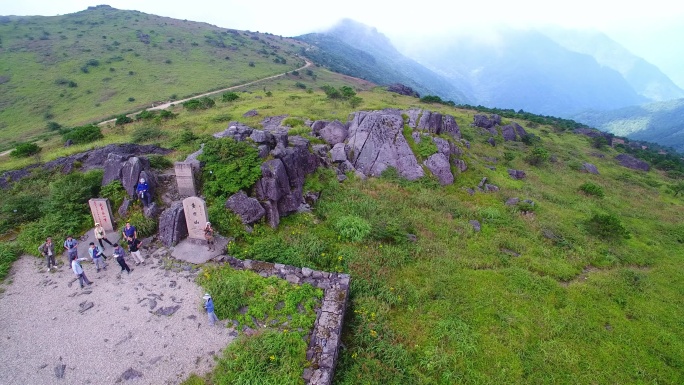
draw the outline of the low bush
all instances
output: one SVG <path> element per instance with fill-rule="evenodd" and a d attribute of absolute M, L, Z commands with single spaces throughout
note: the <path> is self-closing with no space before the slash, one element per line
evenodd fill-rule
<path fill-rule="evenodd" d="M 116 126 L 119 126 L 127 124 L 133 122 L 133 119 L 124 114 L 117 116 L 115 123 Z"/>
<path fill-rule="evenodd" d="M 334 227 L 335 229 L 343 240 L 354 242 L 362 242 L 371 232 L 371 225 L 364 219 L 357 216 L 342 216 L 334 222 Z"/>
<path fill-rule="evenodd" d="M 198 110 L 203 110 L 211 108 L 215 106 L 215 102 L 212 98 L 206 97 L 201 97 L 203 98 L 194 99 L 184 102 L 183 105 L 185 108 L 191 111 Z"/>
<path fill-rule="evenodd" d="M 41 147 L 34 143 L 20 143 L 16 145 L 15 149 L 10 152 L 10 156 L 15 158 L 19 158 L 28 157 L 37 154 L 41 151 Z"/>
<path fill-rule="evenodd" d="M 141 207 L 135 207 L 129 211 L 128 216 L 125 220 L 125 222 L 129 222 L 136 227 L 138 236 L 139 238 L 143 238 L 148 237 L 154 235 L 157 231 L 158 222 L 153 218 L 146 218 L 143 214 Z"/>
<path fill-rule="evenodd" d="M 15 245 L 7 243 L 0 243 L 0 282 L 4 280 L 11 268 L 12 264 L 21 254 L 19 249 Z"/>
<path fill-rule="evenodd" d="M 64 141 L 71 140 L 76 144 L 80 144 L 89 143 L 103 138 L 104 137 L 99 126 L 91 124 L 66 130 L 62 135 Z"/>
<path fill-rule="evenodd" d="M 631 237 L 630 234 L 622 224 L 617 216 L 610 214 L 600 214 L 596 213 L 587 222 L 589 232 L 602 238 L 607 239 L 616 239 L 623 238 L 627 239 Z"/>
<path fill-rule="evenodd" d="M 438 152 L 437 145 L 433 141 L 428 139 L 429 138 L 425 138 L 415 145 L 417 153 L 422 159 L 426 159 L 432 155 Z"/>
<path fill-rule="evenodd" d="M 148 156 L 148 159 L 152 168 L 158 170 L 162 170 L 167 169 L 173 167 L 173 162 L 172 162 L 168 159 L 162 155 L 155 154 L 151 154 L 153 155 Z"/>
<path fill-rule="evenodd" d="M 128 195 L 122 184 L 120 180 L 115 180 L 102 187 L 100 191 L 100 195 L 102 198 L 106 198 L 110 200 L 110 205 L 114 208 L 118 208 L 123 202 L 123 201 Z"/>
<path fill-rule="evenodd" d="M 246 142 L 238 142 L 231 138 L 212 139 L 205 143 L 203 153 L 197 158 L 205 163 L 202 174 L 204 192 L 207 197 L 222 200 L 242 189 L 249 189 L 261 176 L 261 160 L 256 149 Z"/>
<path fill-rule="evenodd" d="M 541 147 L 535 147 L 529 155 L 524 160 L 531 165 L 538 166 L 542 165 L 550 159 L 550 153 L 545 148 Z"/>
<path fill-rule="evenodd" d="M 291 117 L 288 117 L 281 122 L 281 125 L 293 128 L 305 126 L 305 123 L 303 119 Z"/>
<path fill-rule="evenodd" d="M 153 119 L 156 115 L 156 111 L 144 110 L 137 114 L 136 116 L 136 120 L 148 120 Z"/>
<path fill-rule="evenodd" d="M 592 195 L 598 197 L 604 197 L 604 192 L 602 187 L 598 185 L 591 182 L 586 182 L 579 187 L 579 190 L 583 192 L 588 195 Z"/>
<path fill-rule="evenodd" d="M 227 92 L 222 95 L 222 101 L 225 102 L 231 102 L 239 99 L 239 95 L 237 93 L 233 92 Z"/>

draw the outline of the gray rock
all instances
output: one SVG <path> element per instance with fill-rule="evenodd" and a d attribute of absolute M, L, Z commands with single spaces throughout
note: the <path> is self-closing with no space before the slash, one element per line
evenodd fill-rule
<path fill-rule="evenodd" d="M 509 124 L 502 127 L 501 128 L 501 132 L 503 137 L 505 141 L 515 141 L 516 139 L 516 133 L 514 127 L 514 126 Z"/>
<path fill-rule="evenodd" d="M 343 143 L 339 143 L 335 145 L 334 145 L 331 151 L 331 157 L 333 162 L 336 163 L 344 162 L 348 160 L 349 146 Z"/>
<path fill-rule="evenodd" d="M 251 117 L 259 115 L 257 114 L 259 113 L 255 110 L 250 110 L 243 114 L 243 117 Z"/>
<path fill-rule="evenodd" d="M 270 227 L 274 228 L 274 229 L 278 227 L 280 218 L 280 214 L 278 208 L 277 202 L 271 201 L 266 201 L 261 203 L 265 211 L 266 220 Z"/>
<path fill-rule="evenodd" d="M 412 137 L 412 138 L 416 144 L 421 142 L 421 134 L 419 132 L 415 131 L 413 131 L 411 135 Z"/>
<path fill-rule="evenodd" d="M 474 220 L 470 220 L 469 222 L 473 228 L 475 232 L 480 232 L 481 230 L 481 226 L 479 222 L 480 221 Z"/>
<path fill-rule="evenodd" d="M 453 175 L 450 170 L 450 166 L 448 157 L 441 153 L 437 153 L 430 156 L 423 164 L 437 177 L 439 181 L 442 186 L 446 185 L 453 184 L 454 180 Z"/>
<path fill-rule="evenodd" d="M 273 116 L 265 117 L 260 123 L 264 129 L 268 130 L 272 130 L 276 129 L 280 127 L 283 121 L 288 115 L 279 115 L 277 116 Z"/>
<path fill-rule="evenodd" d="M 304 203 L 302 191 L 301 186 L 293 189 L 290 194 L 283 196 L 278 202 L 278 210 L 281 216 L 291 214 L 297 212 L 301 204 Z"/>
<path fill-rule="evenodd" d="M 389 167 L 394 167 L 403 178 L 414 180 L 424 176 L 424 172 L 403 136 L 403 119 L 399 111 L 393 110 L 367 112 L 363 111 L 354 113 L 349 129 L 349 138 L 347 142 L 351 147 L 353 154 L 351 161 L 356 169 L 366 175 L 373 176 L 380 176 L 383 171 Z"/>
<path fill-rule="evenodd" d="M 442 129 L 443 122 L 443 118 L 441 114 L 436 112 L 424 111 L 422 115 L 418 124 L 418 129 L 421 130 L 427 131 L 434 134 L 440 134 Z"/>
<path fill-rule="evenodd" d="M 621 166 L 636 170 L 646 171 L 650 171 L 650 165 L 646 162 L 642 160 L 636 158 L 628 154 L 620 154 L 614 157 L 618 160 Z"/>
<path fill-rule="evenodd" d="M 323 127 L 320 131 L 319 134 L 322 139 L 328 143 L 333 146 L 339 143 L 344 142 L 348 135 L 348 131 L 347 127 L 340 122 L 336 120 Z"/>
<path fill-rule="evenodd" d="M 240 216 L 242 223 L 247 225 L 252 224 L 263 218 L 265 214 L 265 210 L 256 199 L 248 197 L 242 190 L 228 198 L 224 206 Z"/>
<path fill-rule="evenodd" d="M 409 118 L 407 124 L 408 122 L 409 127 L 416 129 L 418 120 L 423 111 L 422 109 L 415 109 L 415 108 L 404 112 Z"/>
<path fill-rule="evenodd" d="M 303 267 L 302 270 L 302 275 L 305 277 L 310 277 L 312 275 L 313 271 L 312 269 L 305 267 Z"/>
<path fill-rule="evenodd" d="M 338 169 L 341 174 L 344 174 L 351 171 L 355 171 L 355 169 L 352 163 L 348 161 L 344 161 L 344 162 L 338 164 Z"/>
<path fill-rule="evenodd" d="M 505 205 L 512 206 L 513 206 L 517 205 L 520 201 L 520 199 L 516 197 L 513 197 L 506 200 Z"/>
<path fill-rule="evenodd" d="M 161 210 L 157 204 L 155 203 L 157 202 L 152 202 L 152 203 L 143 209 L 143 213 L 146 218 L 157 218 L 160 214 Z"/>
<path fill-rule="evenodd" d="M 486 141 L 493 147 L 495 147 L 496 146 L 496 142 L 494 138 L 492 137 L 491 137 Z"/>
<path fill-rule="evenodd" d="M 495 185 L 489 184 L 485 184 L 484 189 L 487 192 L 494 192 L 499 191 L 499 187 Z"/>
<path fill-rule="evenodd" d="M 582 167 L 582 171 L 587 172 L 593 174 L 599 174 L 599 172 L 596 166 L 590 163 L 584 162 Z"/>
<path fill-rule="evenodd" d="M 254 129 L 256 130 L 252 130 L 252 132 L 249 137 L 252 141 L 258 144 L 263 144 L 270 145 L 274 144 L 275 139 L 274 141 L 273 135 L 269 132 L 264 131 Z"/>
<path fill-rule="evenodd" d="M 124 198 L 120 207 L 119 207 L 117 213 L 118 211 L 119 216 L 123 218 L 127 217 L 128 211 L 132 202 L 129 198 Z"/>
<path fill-rule="evenodd" d="M 479 183 L 477 187 L 482 188 L 485 184 L 487 181 L 487 177 L 483 177 Z"/>
<path fill-rule="evenodd" d="M 56 378 L 61 379 L 65 378 L 64 377 L 66 366 L 67 365 L 63 364 L 60 363 L 54 367 L 54 371 Z M 61 362 L 61 358 L 60 356 L 60 360 Z"/>
<path fill-rule="evenodd" d="M 289 140 L 288 131 L 283 129 L 277 129 L 271 132 L 276 142 L 276 146 L 280 145 L 286 148 L 289 144 Z"/>
<path fill-rule="evenodd" d="M 290 193 L 290 183 L 285 166 L 281 159 L 273 159 L 265 162 L 261 165 L 262 177 L 255 185 L 255 189 L 256 197 L 260 200 L 268 200 L 277 201 L 281 199 L 281 197 Z"/>
<path fill-rule="evenodd" d="M 450 115 L 444 115 L 443 120 L 441 133 L 449 134 L 456 139 L 461 139 L 461 134 L 460 129 L 454 117 Z"/>
<path fill-rule="evenodd" d="M 526 173 L 524 171 L 520 170 L 508 169 L 507 171 L 509 175 L 510 176 L 514 179 L 519 180 L 523 179 L 526 177 Z"/>
<path fill-rule="evenodd" d="M 316 122 L 315 120 L 311 126 L 312 132 L 317 135 L 328 123 L 328 121 L 321 120 L 317 120 Z"/>
<path fill-rule="evenodd" d="M 443 154 L 448 158 L 451 154 L 451 147 L 450 142 L 442 138 L 436 137 L 435 137 L 431 139 L 433 142 L 437 147 L 438 152 Z"/>
<path fill-rule="evenodd" d="M 496 126 L 501 124 L 501 117 L 495 114 L 491 114 L 488 118 L 485 114 L 474 114 L 474 120 L 473 125 L 477 127 L 483 128 L 489 130 L 493 128 Z M 496 135 L 496 132 L 492 133 Z"/>
<path fill-rule="evenodd" d="M 121 180 L 122 174 L 122 170 L 123 164 L 125 160 L 123 155 L 114 153 L 108 155 L 107 159 L 104 164 L 104 171 L 102 183 L 102 187 L 116 180 Z"/>
<path fill-rule="evenodd" d="M 312 148 L 313 154 L 319 157 L 323 158 L 327 157 L 327 153 L 331 150 L 329 145 L 321 144 L 316 144 L 311 146 L 313 147 Z"/>
<path fill-rule="evenodd" d="M 411 96 L 417 98 L 421 97 L 420 96 L 418 92 L 414 91 L 411 87 L 404 85 L 400 83 L 396 83 L 387 87 L 387 91 L 395 93 L 406 96 Z"/>
<path fill-rule="evenodd" d="M 174 246 L 188 235 L 187 225 L 183 206 L 182 202 L 178 201 L 171 204 L 169 208 L 163 211 L 159 218 L 159 229 L 158 236 L 160 241 L 164 246 L 169 247 Z"/>
<path fill-rule="evenodd" d="M 467 165 L 465 161 L 460 159 L 454 159 L 452 162 L 454 166 L 456 166 L 460 171 L 461 172 L 465 172 L 467 169 Z"/>
<path fill-rule="evenodd" d="M 69 147 L 73 145 L 73 140 L 71 139 L 69 139 L 65 141 L 64 146 L 65 147 Z"/>
<path fill-rule="evenodd" d="M 135 197 L 135 189 L 138 182 L 139 177 L 140 173 L 143 169 L 143 164 L 142 160 L 138 157 L 132 157 L 127 160 L 124 163 L 121 171 L 122 175 L 121 180 L 124 188 L 130 197 Z"/>
<path fill-rule="evenodd" d="M 269 146 L 265 145 L 259 145 L 257 148 L 259 156 L 259 157 L 263 159 L 268 157 L 270 150 Z"/>

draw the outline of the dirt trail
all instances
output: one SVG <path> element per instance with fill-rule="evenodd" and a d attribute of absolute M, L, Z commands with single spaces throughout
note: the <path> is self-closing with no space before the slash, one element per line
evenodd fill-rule
<path fill-rule="evenodd" d="M 255 84 L 264 81 L 278 78 L 287 75 L 285 73 L 275 75 L 259 79 L 254 81 L 241 84 L 205 93 L 181 100 L 171 101 L 146 109 L 149 110 L 160 110 L 168 108 L 172 105 L 177 105 L 191 100 L 224 92 Z M 312 62 L 304 58 L 306 64 L 295 71 L 299 71 L 313 66 Z M 103 125 L 115 122 L 117 119 L 112 119 L 99 123 L 99 125 Z M 132 117 L 140 113 L 145 110 L 142 110 L 126 115 Z"/>

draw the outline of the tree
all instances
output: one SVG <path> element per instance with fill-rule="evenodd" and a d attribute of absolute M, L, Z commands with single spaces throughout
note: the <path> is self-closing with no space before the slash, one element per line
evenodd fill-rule
<path fill-rule="evenodd" d="M 14 150 L 10 152 L 10 156 L 16 158 L 26 157 L 37 154 L 41 151 L 41 147 L 34 143 L 20 143 L 16 145 Z"/>

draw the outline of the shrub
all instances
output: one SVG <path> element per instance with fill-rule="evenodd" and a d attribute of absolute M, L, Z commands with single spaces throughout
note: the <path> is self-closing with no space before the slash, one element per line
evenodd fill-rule
<path fill-rule="evenodd" d="M 437 145 L 431 140 L 426 138 L 417 143 L 416 144 L 416 149 L 418 154 L 421 158 L 425 159 L 434 154 L 438 152 Z"/>
<path fill-rule="evenodd" d="M 604 192 L 602 187 L 591 182 L 586 182 L 579 187 L 579 189 L 588 195 L 592 195 L 598 197 L 604 197 Z"/>
<path fill-rule="evenodd" d="M 515 153 L 506 151 L 508 152 L 504 152 L 504 159 L 506 163 L 509 163 L 515 159 L 516 155 Z"/>
<path fill-rule="evenodd" d="M 124 199 L 128 196 L 126 190 L 124 189 L 120 180 L 115 180 L 101 188 L 100 193 L 100 197 L 109 199 L 112 207 L 118 207 L 122 204 Z"/>
<path fill-rule="evenodd" d="M 126 100 L 128 100 L 128 102 L 134 102 L 136 99 L 134 97 L 130 97 Z"/>
<path fill-rule="evenodd" d="M 371 232 L 371 225 L 364 219 L 357 216 L 343 216 L 336 220 L 334 224 L 334 228 L 342 238 L 342 239 L 353 242 L 359 242 L 364 240 Z"/>
<path fill-rule="evenodd" d="M 62 137 L 65 141 L 70 140 L 77 144 L 81 144 L 88 143 L 101 139 L 104 137 L 99 126 L 91 124 L 85 126 L 77 127 L 70 129 L 63 133 Z"/>
<path fill-rule="evenodd" d="M 6 243 L 0 243 L 0 281 L 3 281 L 9 272 L 13 262 L 20 256 L 20 252 L 19 248 L 13 245 Z"/>
<path fill-rule="evenodd" d="M 351 108 L 356 108 L 361 105 L 361 104 L 363 101 L 362 97 L 354 96 L 350 98 L 349 97 L 348 101 Z"/>
<path fill-rule="evenodd" d="M 224 199 L 240 190 L 251 187 L 261 176 L 261 160 L 258 155 L 258 151 L 246 142 L 238 142 L 231 138 L 223 138 L 209 141 L 205 144 L 203 152 L 198 159 L 206 163 L 203 171 L 204 193 L 209 197 Z"/>
<path fill-rule="evenodd" d="M 153 235 L 157 232 L 157 228 L 158 222 L 153 218 L 146 218 L 143 214 L 142 210 L 138 208 L 135 209 L 131 210 L 130 209 L 128 218 L 125 221 L 130 223 L 136 227 L 139 238 L 144 238 Z"/>
<path fill-rule="evenodd" d="M 239 95 L 237 93 L 233 92 L 227 92 L 222 95 L 222 101 L 225 102 L 230 102 L 239 99 Z"/>
<path fill-rule="evenodd" d="M 59 123 L 52 121 L 48 121 L 46 127 L 48 131 L 59 131 L 62 127 Z"/>
<path fill-rule="evenodd" d="M 145 142 L 146 141 L 157 140 L 165 137 L 167 134 L 160 129 L 161 128 L 148 126 L 142 126 L 144 127 L 139 127 L 134 130 L 131 138 L 132 142 L 137 143 Z"/>
<path fill-rule="evenodd" d="M 19 158 L 28 157 L 36 154 L 41 151 L 41 147 L 34 143 L 20 143 L 16 145 L 15 149 L 10 152 L 10 156 L 15 158 Z"/>
<path fill-rule="evenodd" d="M 176 118 L 178 114 L 176 114 L 168 110 L 160 110 L 159 113 L 159 118 L 166 120 L 170 119 L 174 119 Z"/>
<path fill-rule="evenodd" d="M 306 84 L 300 82 L 296 82 L 295 85 L 295 87 L 303 89 L 306 89 L 307 88 Z"/>
<path fill-rule="evenodd" d="M 611 214 L 600 214 L 596 213 L 587 221 L 588 229 L 592 235 L 594 234 L 602 238 L 607 239 L 630 238 L 630 234 L 624 227 L 619 219 L 615 216 Z"/>
<path fill-rule="evenodd" d="M 248 65 L 251 67 L 255 67 L 255 65 L 253 61 L 250 61 Z"/>
<path fill-rule="evenodd" d="M 532 151 L 526 158 L 526 162 L 532 165 L 538 166 L 544 163 L 549 160 L 550 156 L 549 151 L 542 147 L 535 147 Z"/>
<path fill-rule="evenodd" d="M 528 134 L 521 136 L 521 141 L 525 144 L 531 146 L 541 143 L 541 139 L 540 137 L 536 135 L 531 133 L 526 133 Z"/>
<path fill-rule="evenodd" d="M 211 118 L 211 121 L 215 123 L 219 123 L 231 121 L 232 119 L 232 115 L 228 114 L 221 114 Z"/>
<path fill-rule="evenodd" d="M 156 112 L 154 111 L 144 110 L 137 114 L 136 116 L 136 120 L 148 120 L 152 119 L 156 116 Z"/>
<path fill-rule="evenodd" d="M 592 139 L 592 147 L 596 148 L 597 149 L 601 149 L 608 145 L 609 144 L 607 139 L 603 136 L 597 136 Z"/>
<path fill-rule="evenodd" d="M 328 99 L 340 99 L 342 98 L 342 94 L 340 91 L 333 87 L 329 85 L 325 85 L 320 88 L 325 92 L 325 93 Z"/>
<path fill-rule="evenodd" d="M 183 105 L 186 109 L 193 111 L 194 110 L 201 110 L 208 109 L 215 106 L 215 102 L 212 98 L 206 97 L 201 97 L 203 98 L 194 99 L 184 102 Z"/>
<path fill-rule="evenodd" d="M 133 122 L 133 119 L 124 114 L 117 116 L 115 124 L 117 126 L 119 126 Z"/>

